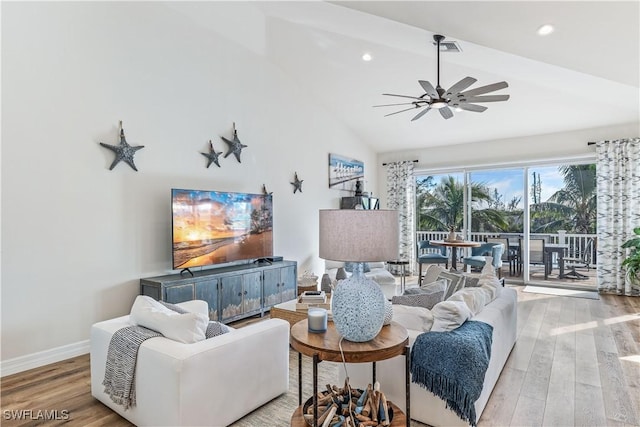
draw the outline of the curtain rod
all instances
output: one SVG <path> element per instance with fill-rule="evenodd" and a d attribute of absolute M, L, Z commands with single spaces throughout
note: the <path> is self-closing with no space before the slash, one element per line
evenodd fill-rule
<path fill-rule="evenodd" d="M 411 160 L 411 162 L 417 163 L 420 161 L 418 160 Z M 382 163 L 382 166 L 386 166 L 390 163 Z"/>

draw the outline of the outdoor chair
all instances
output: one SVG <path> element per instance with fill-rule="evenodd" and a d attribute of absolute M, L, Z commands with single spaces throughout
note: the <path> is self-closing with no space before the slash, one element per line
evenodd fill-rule
<path fill-rule="evenodd" d="M 577 252 L 577 257 L 564 257 L 565 268 L 571 268 L 569 272 L 564 274 L 564 278 L 570 278 L 584 280 L 588 279 L 588 276 L 580 273 L 576 271 L 576 268 L 585 268 L 588 270 L 591 268 L 594 240 L 593 238 L 588 238 L 583 249 Z"/>
<path fill-rule="evenodd" d="M 471 248 L 471 256 L 463 258 L 463 262 L 465 267 L 468 265 L 477 268 L 482 269 L 486 263 L 486 256 L 491 256 L 493 259 L 492 263 L 498 274 L 498 278 L 501 278 L 502 256 L 504 249 L 504 243 L 484 243 L 478 247 Z"/>
<path fill-rule="evenodd" d="M 517 269 L 517 250 L 510 248 L 509 244 L 509 240 L 506 238 L 487 238 L 486 241 L 488 243 L 499 243 L 503 245 L 504 249 L 502 255 L 502 259 L 503 263 L 508 263 L 509 267 L 509 275 L 514 276 Z"/>
<path fill-rule="evenodd" d="M 432 245 L 428 240 L 417 242 L 417 257 L 416 257 L 419 267 L 419 286 L 422 286 L 422 264 L 445 264 L 445 268 L 448 268 L 448 264 L 449 258 L 447 254 L 447 247 Z"/>
<path fill-rule="evenodd" d="M 530 239 L 529 244 L 530 249 L 529 254 L 529 264 L 536 265 L 544 265 L 544 279 L 547 280 L 550 271 L 550 267 L 546 251 L 545 250 L 545 239 Z M 522 248 L 522 241 L 521 246 Z"/>

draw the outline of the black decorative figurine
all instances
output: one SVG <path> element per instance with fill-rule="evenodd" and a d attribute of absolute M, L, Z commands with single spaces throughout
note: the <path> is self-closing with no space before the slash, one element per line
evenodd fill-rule
<path fill-rule="evenodd" d="M 295 194 L 298 190 L 301 192 L 302 192 L 302 186 L 303 180 L 299 180 L 297 173 L 296 171 L 295 173 L 295 177 L 294 182 L 291 182 L 291 183 L 294 187 L 293 193 Z"/>
<path fill-rule="evenodd" d="M 226 158 L 231 154 L 234 154 L 239 163 L 241 163 L 240 155 L 243 148 L 248 147 L 241 143 L 237 136 L 237 131 L 235 127 L 235 121 L 233 124 L 234 133 L 233 140 L 229 140 L 224 137 L 221 137 L 229 146 L 227 153 L 223 156 Z"/>
<path fill-rule="evenodd" d="M 263 183 L 262 190 L 262 194 L 265 196 L 271 195 L 274 193 L 272 192 L 268 192 L 265 185 Z"/>
<path fill-rule="evenodd" d="M 213 163 L 214 163 L 219 167 L 220 167 L 219 160 L 218 161 L 219 155 L 223 153 L 221 152 L 216 152 L 214 148 L 213 147 L 211 139 L 209 142 L 210 148 L 210 149 L 209 153 L 200 153 L 208 159 L 207 168 Z"/>
<path fill-rule="evenodd" d="M 115 153 L 115 158 L 110 166 L 109 170 L 113 170 L 113 169 L 121 160 L 125 162 L 131 166 L 135 171 L 139 171 L 138 170 L 135 165 L 133 158 L 136 152 L 145 146 L 130 146 L 127 142 L 124 134 L 124 130 L 122 126 L 122 121 L 120 121 L 120 144 L 116 146 L 100 142 L 100 145 L 107 148 Z"/>

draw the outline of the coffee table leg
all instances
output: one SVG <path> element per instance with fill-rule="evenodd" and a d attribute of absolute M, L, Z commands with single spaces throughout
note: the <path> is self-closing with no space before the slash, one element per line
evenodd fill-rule
<path fill-rule="evenodd" d="M 317 383 L 318 379 L 317 375 L 318 373 L 317 366 L 319 362 L 319 358 L 318 354 L 314 354 L 313 357 L 313 395 L 314 417 L 314 427 L 318 427 L 318 403 L 317 388 L 318 384 Z"/>
<path fill-rule="evenodd" d="M 299 405 L 302 405 L 302 353 L 298 353 L 298 385 L 299 389 L 298 393 L 299 397 Z"/>
<path fill-rule="evenodd" d="M 410 413 L 410 348 L 408 345 L 405 349 L 405 381 L 406 393 L 405 397 L 406 401 L 406 427 L 410 427 L 410 418 L 411 420 Z"/>

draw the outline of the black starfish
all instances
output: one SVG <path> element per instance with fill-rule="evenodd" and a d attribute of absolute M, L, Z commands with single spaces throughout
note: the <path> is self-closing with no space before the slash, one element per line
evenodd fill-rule
<path fill-rule="evenodd" d="M 241 143 L 237 136 L 237 132 L 234 127 L 234 136 L 233 140 L 229 140 L 224 137 L 221 137 L 229 146 L 227 153 L 224 156 L 226 159 L 232 152 L 240 163 L 241 163 L 240 155 L 243 148 L 248 146 L 241 144 Z"/>
<path fill-rule="evenodd" d="M 211 164 L 211 163 L 215 163 L 219 168 L 220 166 L 218 158 L 221 153 L 222 155 L 222 152 L 216 152 L 213 147 L 211 139 L 209 142 L 210 146 L 210 150 L 209 153 L 200 153 L 208 159 L 207 167 L 208 169 Z"/>
<path fill-rule="evenodd" d="M 110 167 L 109 170 L 111 170 L 121 161 L 123 161 L 130 165 L 135 171 L 139 171 L 138 170 L 135 165 L 133 158 L 136 152 L 145 146 L 130 146 L 127 142 L 124 134 L 124 130 L 121 126 L 120 135 L 120 144 L 117 146 L 107 144 L 100 142 L 100 145 L 111 150 L 115 153 L 115 158 Z"/>
<path fill-rule="evenodd" d="M 293 192 L 294 194 L 299 190 L 301 193 L 302 191 L 302 186 L 303 180 L 299 180 L 297 173 L 296 171 L 295 173 L 295 177 L 294 182 L 292 182 L 290 183 L 294 186 L 294 190 Z"/>
<path fill-rule="evenodd" d="M 263 183 L 262 191 L 263 195 L 268 196 L 266 195 L 271 195 L 274 193 L 272 192 L 268 192 L 265 185 Z"/>

